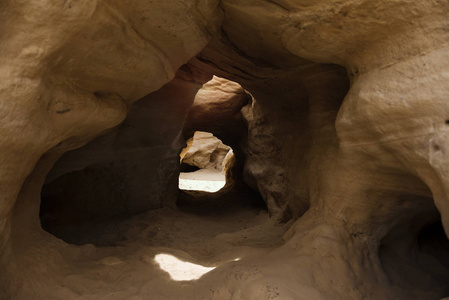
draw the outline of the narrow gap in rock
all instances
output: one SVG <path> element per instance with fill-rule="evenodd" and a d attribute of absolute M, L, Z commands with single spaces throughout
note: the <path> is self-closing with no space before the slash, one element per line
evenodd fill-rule
<path fill-rule="evenodd" d="M 217 192 L 225 186 L 226 182 L 226 171 L 233 162 L 234 156 L 232 148 L 224 144 L 211 133 L 197 131 L 191 139 L 187 142 L 187 146 L 181 153 L 181 172 L 179 178 L 179 188 L 182 190 L 192 190 L 210 192 Z"/>

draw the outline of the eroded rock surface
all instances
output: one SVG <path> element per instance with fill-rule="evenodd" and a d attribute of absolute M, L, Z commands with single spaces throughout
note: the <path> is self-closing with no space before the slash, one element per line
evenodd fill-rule
<path fill-rule="evenodd" d="M 0 36 L 1 69 L 0 168 L 1 298 L 14 299 L 144 299 L 151 295 L 152 299 L 278 299 L 331 300 L 439 299 L 449 296 L 449 246 L 448 157 L 449 82 L 448 1 L 362 0 L 330 1 L 194 0 L 190 1 L 52 1 L 36 2 L 6 1 L 0 5 L 0 15 L 5 28 Z M 94 221 L 111 202 L 117 211 L 130 213 L 175 205 L 177 172 L 183 140 L 197 130 L 210 131 L 235 150 L 240 179 L 263 197 L 270 217 L 249 207 L 234 205 L 225 219 L 220 210 L 188 210 L 214 223 L 227 219 L 224 228 L 193 225 L 187 235 L 208 237 L 210 249 L 188 239 L 166 241 L 161 237 L 157 226 L 151 227 L 139 217 L 164 227 L 163 232 L 179 231 L 175 220 L 181 216 L 161 209 L 165 222 L 158 221 L 158 209 L 120 222 L 109 219 L 94 236 L 112 247 L 76 246 L 62 242 L 41 229 L 39 219 L 40 190 L 52 166 L 64 152 L 81 146 L 111 128 L 115 128 L 73 155 L 67 154 L 46 180 L 56 191 L 54 208 L 64 220 L 91 206 Z M 195 282 L 176 283 L 158 268 L 152 257 L 162 249 L 216 268 Z M 207 92 L 207 105 L 190 108 L 196 91 L 214 75 L 239 83 L 215 82 Z M 108 191 L 115 199 L 101 199 L 90 191 Z M 73 184 L 80 196 L 73 198 L 63 184 Z M 187 215 L 184 227 L 199 220 Z M 97 168 L 79 177 L 75 172 Z"/>
<path fill-rule="evenodd" d="M 181 158 L 182 162 L 194 166 L 196 166 L 201 169 L 215 169 L 219 171 L 223 171 L 223 163 L 226 156 L 231 149 L 230 147 L 223 144 L 219 139 L 215 137 L 210 133 L 197 131 L 192 139 L 187 142 L 187 150 L 183 156 L 181 153 Z"/>
<path fill-rule="evenodd" d="M 177 182 L 179 174 L 179 153 L 184 142 L 182 138 L 182 128 L 189 109 L 201 84 L 191 81 L 183 71 L 179 71 L 177 77 L 156 92 L 142 98 L 133 105 L 124 121 L 110 132 L 97 138 L 84 147 L 67 153 L 61 157 L 47 177 L 42 192 L 42 204 L 40 212 L 45 223 L 54 224 L 68 223 L 82 219 L 93 221 L 100 219 L 134 214 L 166 206 L 174 207 L 177 195 Z"/>

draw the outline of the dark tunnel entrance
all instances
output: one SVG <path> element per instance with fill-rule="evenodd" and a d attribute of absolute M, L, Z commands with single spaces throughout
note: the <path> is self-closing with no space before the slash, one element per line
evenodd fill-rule
<path fill-rule="evenodd" d="M 41 193 L 40 217 L 42 226 L 45 230 L 67 242 L 79 245 L 89 243 L 99 246 L 117 245 L 128 238 L 129 225 L 125 220 L 146 214 L 150 215 L 146 227 L 158 210 L 177 209 L 181 212 L 199 215 L 224 215 L 247 209 L 266 211 L 266 206 L 260 195 L 243 183 L 244 148 L 247 128 L 240 115 L 242 107 L 248 105 L 248 95 L 237 83 L 215 77 L 196 92 L 189 83 L 174 81 L 161 89 L 135 103 L 125 121 L 111 132 L 97 138 L 83 147 L 69 152 L 62 156 L 48 175 Z M 182 188 L 182 180 L 189 180 L 193 168 L 199 168 L 199 175 L 208 178 L 208 185 L 214 184 L 207 192 Z M 195 139 L 202 138 L 208 140 L 206 162 L 198 162 L 203 158 L 204 150 L 200 148 L 190 153 L 187 146 L 183 152 L 183 145 L 190 143 L 190 150 L 196 147 Z M 188 102 L 193 100 L 193 106 Z M 230 145 L 225 145 L 221 139 Z M 189 95 L 192 99 L 185 99 Z"/>

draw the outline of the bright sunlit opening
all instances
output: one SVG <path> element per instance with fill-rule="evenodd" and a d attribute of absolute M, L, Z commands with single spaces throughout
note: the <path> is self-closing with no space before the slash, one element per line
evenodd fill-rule
<path fill-rule="evenodd" d="M 235 162 L 235 158 L 233 150 L 212 134 L 208 132 L 196 131 L 193 137 L 186 141 L 187 146 L 180 152 L 180 163 L 179 190 L 202 191 L 213 193 L 221 190 L 226 184 L 226 171 L 231 169 Z"/>
<path fill-rule="evenodd" d="M 202 170 L 192 173 L 181 173 L 179 179 L 179 189 L 184 190 L 191 190 L 211 192 L 216 192 L 223 188 L 226 183 L 226 179 L 224 174 L 217 172 L 210 172 L 209 174 L 205 173 L 206 177 L 207 175 L 214 180 L 203 179 L 197 175 L 204 170 Z"/>
<path fill-rule="evenodd" d="M 155 261 L 159 264 L 160 268 L 169 274 L 173 280 L 178 281 L 186 281 L 197 280 L 205 274 L 216 268 L 214 267 L 205 267 L 200 265 L 182 261 L 172 255 L 166 254 L 159 254 L 155 256 Z"/>

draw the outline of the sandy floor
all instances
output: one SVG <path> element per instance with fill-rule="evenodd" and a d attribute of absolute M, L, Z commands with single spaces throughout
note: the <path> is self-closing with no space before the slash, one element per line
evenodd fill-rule
<path fill-rule="evenodd" d="M 16 258 L 17 267 L 23 270 L 22 277 L 28 283 L 18 289 L 15 299 L 88 299 L 97 300 L 124 299 L 128 300 L 159 299 L 210 299 L 209 296 L 197 296 L 200 291 L 206 295 L 214 292 L 208 286 L 216 286 L 216 280 L 212 280 L 210 276 L 226 277 L 225 272 L 239 268 L 240 260 L 245 260 L 259 253 L 264 253 L 284 243 L 282 236 L 287 228 L 286 224 L 279 224 L 270 219 L 267 211 L 244 202 L 246 196 L 235 195 L 231 193 L 218 197 L 222 204 L 217 206 L 205 203 L 201 209 L 196 206 L 196 202 L 207 201 L 208 198 L 195 198 L 195 205 L 186 202 L 180 209 L 165 208 L 148 212 L 128 219 L 112 221 L 100 224 L 64 224 L 55 230 L 58 236 L 68 238 L 80 246 L 67 245 L 49 236 L 37 240 L 38 244 L 24 248 L 24 252 Z M 49 239 L 53 242 L 54 248 L 42 247 L 38 245 Z M 240 272 L 257 275 L 259 271 L 244 268 Z M 33 257 L 32 267 L 27 259 Z M 210 194 L 212 198 L 219 194 Z"/>
<path fill-rule="evenodd" d="M 201 169 L 195 172 L 183 173 L 185 172 L 180 173 L 179 182 L 179 189 L 184 190 L 191 190 L 211 192 L 216 192 L 223 188 L 226 183 L 225 174 L 217 170 L 211 169 Z"/>

